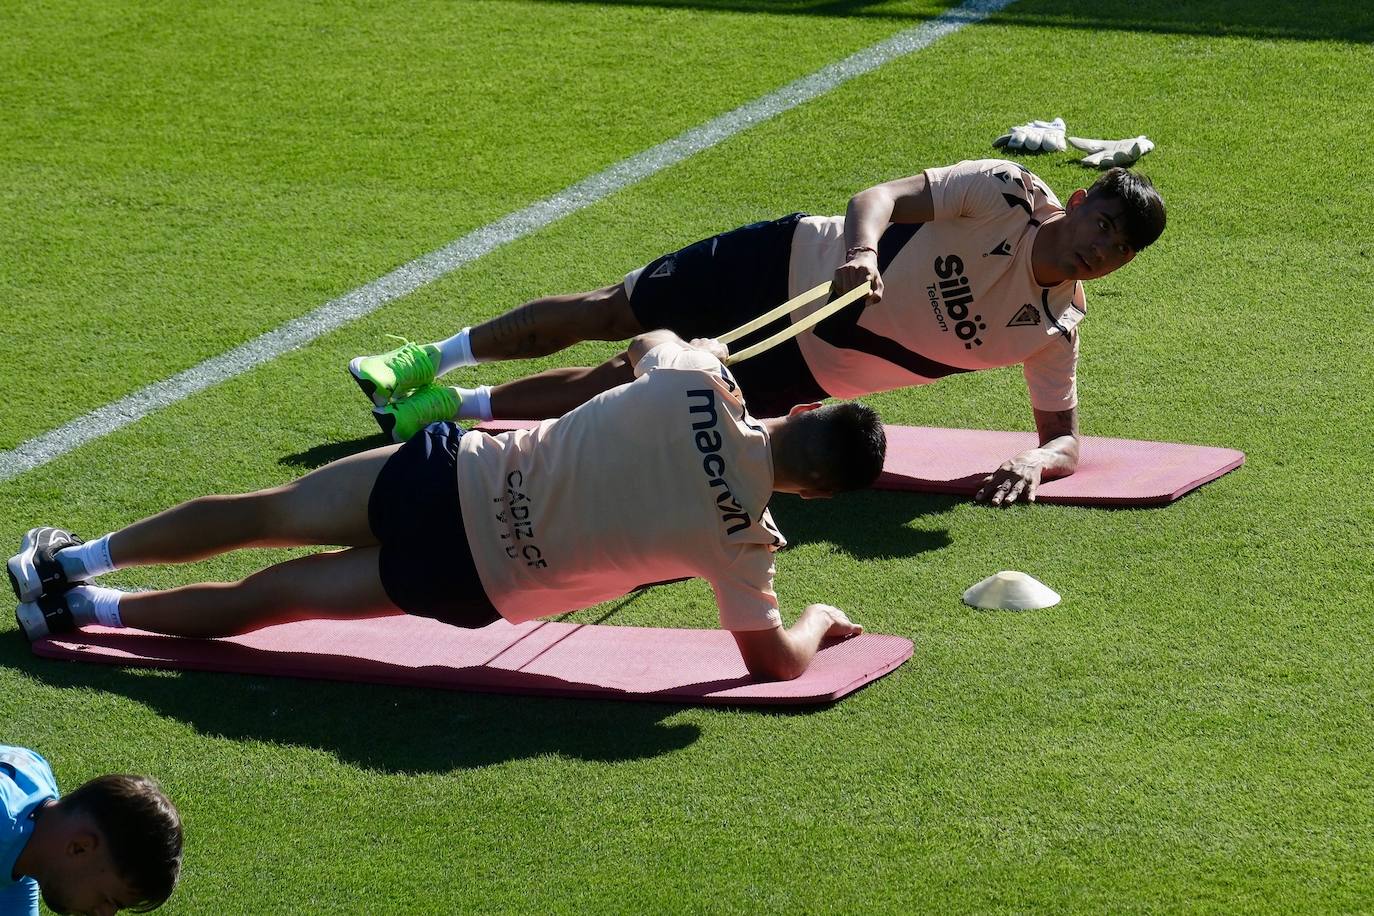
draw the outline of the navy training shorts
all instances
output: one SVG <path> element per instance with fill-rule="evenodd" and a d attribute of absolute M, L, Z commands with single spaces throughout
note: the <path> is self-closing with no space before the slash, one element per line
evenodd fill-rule
<path fill-rule="evenodd" d="M 407 441 L 387 460 L 377 478 L 369 498 L 369 525 L 380 544 L 379 571 L 383 588 L 394 605 L 409 614 L 431 618 L 465 628 L 479 628 L 501 619 L 480 581 L 464 529 L 456 477 L 457 445 L 465 430 L 448 421 L 432 423 Z"/>
<path fill-rule="evenodd" d="M 643 329 L 668 328 L 685 340 L 717 337 L 789 299 L 788 277 L 792 236 L 803 213 L 794 213 L 781 219 L 755 223 L 696 242 L 652 261 L 638 275 L 629 303 Z M 795 339 L 790 339 L 729 369 L 743 391 L 750 414 L 761 417 L 783 416 L 795 404 L 819 401 L 828 397 L 810 371 Z M 791 323 L 786 315 L 730 345 L 734 353 L 787 327 Z"/>

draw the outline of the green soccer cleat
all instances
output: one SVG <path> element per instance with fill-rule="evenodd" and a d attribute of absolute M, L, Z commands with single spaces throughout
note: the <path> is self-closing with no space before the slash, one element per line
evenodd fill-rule
<path fill-rule="evenodd" d="M 437 347 L 404 342 L 400 347 L 379 355 L 353 358 L 349 365 L 349 371 L 364 393 L 379 407 L 414 390 L 433 382 L 439 355 Z"/>
<path fill-rule="evenodd" d="M 461 400 L 453 389 L 430 384 L 420 387 L 409 396 L 373 409 L 373 414 L 383 433 L 394 442 L 405 442 L 432 422 L 454 420 L 461 406 Z"/>

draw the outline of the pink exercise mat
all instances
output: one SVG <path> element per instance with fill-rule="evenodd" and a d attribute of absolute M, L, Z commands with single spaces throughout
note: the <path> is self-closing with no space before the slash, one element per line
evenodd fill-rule
<path fill-rule="evenodd" d="M 1166 504 L 1242 465 L 1245 454 L 1234 449 L 1136 440 L 1083 437 L 1079 467 L 1072 476 L 1042 483 L 1036 493 L 1039 502 L 1106 507 L 1148 506 Z M 969 495 L 976 493 L 985 477 L 1011 456 L 1039 444 L 1035 433 L 896 426 L 886 426 L 888 451 L 883 473 L 875 485 L 876 489 Z M 481 424 L 478 428 L 493 433 L 535 425 L 527 421 L 495 421 Z"/>
<path fill-rule="evenodd" d="M 489 692 L 728 705 L 800 705 L 832 702 L 893 670 L 912 655 L 912 642 L 902 637 L 868 634 L 824 646 L 803 676 L 788 682 L 756 682 L 749 676 L 730 633 L 720 630 L 644 628 L 535 621 L 515 626 L 501 621 L 479 630 L 465 630 L 418 617 L 400 616 L 356 621 L 308 621 L 272 627 L 232 639 L 197 640 L 97 627 L 33 642 L 33 653 L 43 657 L 129 666 L 234 672 Z"/>

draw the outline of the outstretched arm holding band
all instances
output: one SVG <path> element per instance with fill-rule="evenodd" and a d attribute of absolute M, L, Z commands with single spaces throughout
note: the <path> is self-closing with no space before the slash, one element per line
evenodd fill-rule
<path fill-rule="evenodd" d="M 872 290 L 865 304 L 875 304 L 882 299 L 883 287 L 878 268 L 878 243 L 884 231 L 890 223 L 924 223 L 934 219 L 933 197 L 923 173 L 871 187 L 853 196 L 848 205 L 845 220 L 846 262 L 835 272 L 833 294 L 837 296 L 849 291 L 866 281 L 872 283 Z"/>

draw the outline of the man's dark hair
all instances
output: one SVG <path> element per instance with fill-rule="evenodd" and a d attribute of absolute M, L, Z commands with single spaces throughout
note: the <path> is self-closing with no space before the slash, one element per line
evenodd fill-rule
<path fill-rule="evenodd" d="M 86 813 L 92 819 L 107 845 L 114 869 L 139 895 L 139 902 L 131 908 L 138 913 L 156 909 L 170 897 L 180 872 L 183 838 L 179 813 L 154 780 L 139 775 L 105 775 L 89 781 L 61 799 L 61 804 L 70 811 Z"/>
<path fill-rule="evenodd" d="M 1124 230 L 1132 249 L 1139 252 L 1155 241 L 1163 233 L 1166 223 L 1166 210 L 1161 197 L 1148 177 L 1121 167 L 1114 167 L 1097 179 L 1088 190 L 1088 200 L 1097 197 L 1114 197 L 1122 203 Z"/>
<path fill-rule="evenodd" d="M 828 405 L 799 415 L 792 420 L 797 434 L 794 440 L 800 448 L 799 458 L 816 488 L 836 492 L 862 489 L 871 485 L 882 471 L 886 448 L 885 432 L 878 414 L 871 408 L 855 402 Z"/>

